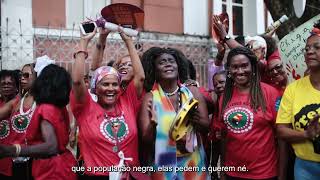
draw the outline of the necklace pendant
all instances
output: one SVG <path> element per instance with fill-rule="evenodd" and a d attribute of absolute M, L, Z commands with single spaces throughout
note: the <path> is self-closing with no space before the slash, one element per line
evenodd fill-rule
<path fill-rule="evenodd" d="M 114 151 L 112 152 L 118 152 L 118 147 L 117 146 L 113 146 L 112 150 Z"/>

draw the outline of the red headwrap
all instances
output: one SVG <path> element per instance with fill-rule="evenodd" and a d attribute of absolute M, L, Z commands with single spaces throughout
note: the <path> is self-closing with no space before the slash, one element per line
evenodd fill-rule
<path fill-rule="evenodd" d="M 279 59 L 281 62 L 281 59 L 280 54 L 278 49 L 276 49 L 269 57 L 267 61 L 268 64 L 274 60 Z"/>
<path fill-rule="evenodd" d="M 312 35 L 316 35 L 320 36 L 320 29 L 315 27 L 314 27 L 311 32 Z"/>

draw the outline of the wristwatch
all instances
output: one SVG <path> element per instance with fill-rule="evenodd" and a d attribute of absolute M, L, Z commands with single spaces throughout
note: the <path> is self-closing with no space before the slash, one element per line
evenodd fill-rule
<path fill-rule="evenodd" d="M 231 39 L 232 38 L 228 35 L 226 35 L 223 40 L 223 42 L 225 42 Z"/>

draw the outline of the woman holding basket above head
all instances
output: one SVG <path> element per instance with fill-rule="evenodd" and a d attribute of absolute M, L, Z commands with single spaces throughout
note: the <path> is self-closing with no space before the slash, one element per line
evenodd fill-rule
<path fill-rule="evenodd" d="M 188 87 L 181 84 L 179 80 L 184 81 L 188 78 L 188 68 L 187 63 L 184 59 L 180 57 L 178 52 L 175 49 L 154 47 L 144 53 L 142 60 L 146 75 L 145 87 L 147 91 L 152 91 L 145 95 L 142 105 L 139 120 L 139 127 L 143 144 L 149 144 L 152 148 L 144 149 L 147 153 L 152 155 L 146 161 L 155 168 L 156 172 L 151 175 L 153 179 L 207 179 L 207 172 L 201 170 L 205 165 L 205 155 L 199 132 L 207 132 L 209 127 L 208 114 L 204 98 L 202 97 L 197 88 L 192 86 Z M 193 167 L 198 168 L 191 172 L 176 170 L 185 167 Z M 184 115 L 193 117 L 184 119 Z"/>
<path fill-rule="evenodd" d="M 109 172 L 95 171 L 88 168 L 118 166 L 119 162 L 124 161 L 124 165 L 131 167 L 135 166 L 139 166 L 138 149 L 138 132 L 136 119 L 136 115 L 138 111 L 138 105 L 137 86 L 143 86 L 144 75 L 137 81 L 131 81 L 124 92 L 120 87 L 121 83 L 121 77 L 117 70 L 109 66 L 102 66 L 95 70 L 91 84 L 91 91 L 97 95 L 97 102 L 94 102 L 90 97 L 89 93 L 86 89 L 83 78 L 84 74 L 85 62 L 87 55 L 87 47 L 89 42 L 96 33 L 96 30 L 86 36 L 81 35 L 80 45 L 80 50 L 74 54 L 75 58 L 72 75 L 73 84 L 73 88 L 70 95 L 71 103 L 71 108 L 79 126 L 79 142 L 80 152 L 83 158 L 86 169 L 83 179 L 104 179 L 111 176 Z M 132 62 L 134 72 L 143 70 L 140 60 L 135 58 Z M 131 42 L 131 38 L 120 32 L 121 37 Z"/>
<path fill-rule="evenodd" d="M 126 89 L 132 80 L 133 80 L 136 88 L 138 97 L 140 98 L 143 93 L 143 83 L 140 83 L 142 78 L 143 80 L 144 78 L 144 74 L 143 69 L 135 69 L 132 67 L 136 65 L 132 64 L 140 61 L 139 55 L 138 54 L 133 43 L 133 42 L 132 38 L 126 35 L 121 35 L 121 37 L 124 42 L 129 53 L 128 55 L 123 56 L 115 61 L 113 65 L 114 68 L 118 71 L 122 78 L 121 85 L 120 87 L 124 90 L 126 90 Z M 100 67 L 103 59 L 104 49 L 105 49 L 107 37 L 111 31 L 108 30 L 103 28 L 99 28 L 99 35 L 98 40 L 95 47 L 94 48 L 93 59 L 91 65 L 91 70 L 93 71 Z M 122 32 L 121 26 L 117 31 Z"/>
<path fill-rule="evenodd" d="M 303 50 L 306 64 L 308 69 L 310 70 L 310 75 L 304 77 L 304 78 L 297 80 L 290 84 L 288 86 L 285 90 L 282 98 L 277 118 L 277 128 L 278 136 L 291 144 L 294 150 L 296 157 L 294 169 L 294 175 L 295 179 L 307 179 L 312 180 L 319 179 L 320 173 L 320 122 L 319 118 L 320 114 L 320 20 L 315 25 L 310 35 L 307 39 L 305 47 Z"/>

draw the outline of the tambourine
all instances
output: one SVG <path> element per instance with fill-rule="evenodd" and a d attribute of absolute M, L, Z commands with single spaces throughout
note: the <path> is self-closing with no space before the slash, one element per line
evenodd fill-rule
<path fill-rule="evenodd" d="M 169 136 L 172 140 L 177 141 L 184 137 L 188 132 L 192 130 L 193 127 L 192 126 L 189 122 L 189 116 L 188 116 L 192 111 L 197 109 L 198 105 L 199 102 L 195 99 L 192 97 L 188 99 L 186 103 L 184 103 L 182 107 L 178 112 L 176 116 L 176 117 L 171 125 L 169 132 Z"/>

